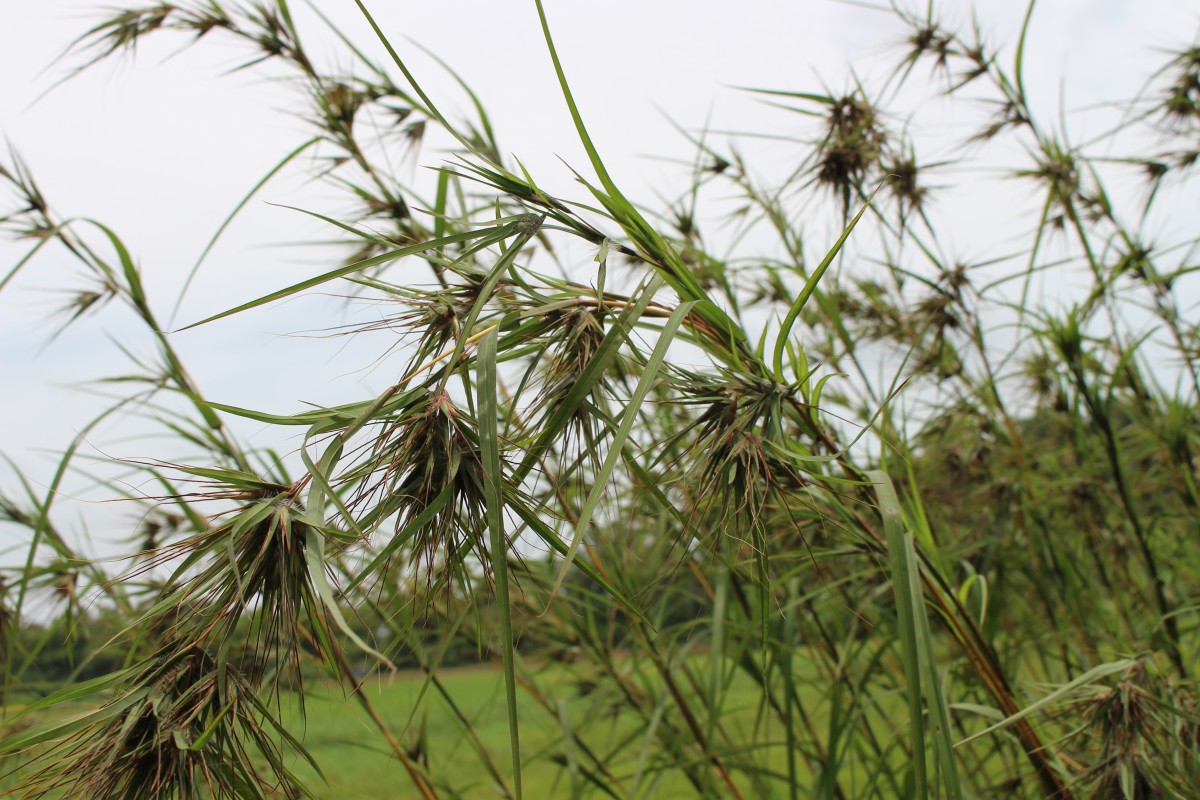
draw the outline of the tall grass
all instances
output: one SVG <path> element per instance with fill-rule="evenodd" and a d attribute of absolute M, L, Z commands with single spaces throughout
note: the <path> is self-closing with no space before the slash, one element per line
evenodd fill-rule
<path fill-rule="evenodd" d="M 341 286 L 388 301 L 389 316 L 372 326 L 396 337 L 394 381 L 378 395 L 333 408 L 246 410 L 217 402 L 190 378 L 122 237 L 99 221 L 61 218 L 16 156 L 0 169 L 12 201 L 2 224 L 30 248 L 3 283 L 49 248 L 75 260 L 86 279 L 56 325 L 103 325 L 98 309 L 117 304 L 154 334 L 157 349 L 117 385 L 130 389 L 101 419 L 135 406 L 192 454 L 185 464 L 145 457 L 126 466 L 161 490 L 136 498 L 112 481 L 112 495 L 145 508 L 141 553 L 128 569 L 79 550 L 59 525 L 58 483 L 83 467 L 70 447 L 45 491 L 26 481 L 0 512 L 26 532 L 27 558 L 4 585 L 5 696 L 21 691 L 38 659 L 20 633 L 43 586 L 95 595 L 126 627 L 106 645 L 126 659 L 123 669 L 32 703 L 28 717 L 68 700 L 93 710 L 12 728 L 0 747 L 18 763 L 26 797 L 298 797 L 309 791 L 292 770 L 305 747 L 277 722 L 286 698 L 323 670 L 361 704 L 419 798 L 465 796 L 454 772 L 430 769 L 415 722 L 378 712 L 360 672 L 415 661 L 428 675 L 422 694 L 452 699 L 436 676 L 454 642 L 502 665 L 510 737 L 495 753 L 460 710 L 454 716 L 500 797 L 522 797 L 522 767 L 534 759 L 557 763 L 569 796 L 649 797 L 669 778 L 703 797 L 1200 797 L 1200 726 L 1192 680 L 1197 652 L 1197 325 L 1192 305 L 1197 231 L 1186 207 L 1165 205 L 1163 186 L 1189 187 L 1200 134 L 1200 50 L 1171 52 L 1111 130 L 1081 142 L 1031 107 L 1023 62 L 1033 3 L 1014 49 L 992 47 L 981 30 L 944 27 L 934 14 L 894 13 L 907 47 L 887 82 L 834 94 L 789 87 L 752 90 L 809 123 L 793 172 L 765 183 L 737 150 L 697 134 L 691 185 L 678 201 L 653 210 L 625 194 L 605 165 L 554 45 L 552 9 L 534 4 L 565 105 L 586 154 L 576 196 L 553 196 L 499 146 L 483 100 L 471 95 L 473 118 L 449 119 L 405 60 L 407 49 L 357 4 L 377 39 L 352 43 L 335 30 L 354 69 L 326 68 L 307 52 L 286 3 L 162 3 L 111 13 L 73 45 L 85 68 L 128 51 L 147 36 L 232 39 L 246 49 L 244 70 L 270 61 L 297 79 L 299 110 L 318 132 L 257 183 L 233 216 L 270 180 L 316 148 L 334 165 L 318 174 L 358 210 L 328 223 L 349 254 L 316 276 L 213 312 L 201 326 L 320 287 Z M 969 165 L 990 158 L 1040 202 L 1040 215 L 1010 251 L 970 264 L 951 256 L 937 196 L 980 180 Z M 929 92 L 926 70 L 959 119 L 977 126 L 951 160 L 928 162 L 907 130 Z M 383 156 L 396 135 L 414 146 L 435 129 L 457 149 L 428 187 L 405 185 Z M 283 456 L 239 439 L 233 417 L 256 421 L 300 444 Z M 583 715 L 534 666 L 561 660 L 594 711 Z M 562 730 L 553 752 L 521 749 L 528 725 Z M 707 202 L 733 196 L 739 209 L 709 234 Z M 734 684 L 755 686 L 754 708 L 735 706 Z M 831 236 L 801 226 L 806 214 L 834 221 Z M 557 264 L 574 240 L 595 260 Z M 369 125 L 368 108 L 397 120 L 395 127 Z M 639 723 L 616 734 L 612 708 Z"/>

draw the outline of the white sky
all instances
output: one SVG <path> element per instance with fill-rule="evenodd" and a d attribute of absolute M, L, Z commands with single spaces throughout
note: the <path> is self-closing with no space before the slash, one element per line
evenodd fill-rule
<path fill-rule="evenodd" d="M 0 128 L 26 161 L 59 214 L 95 217 L 119 232 L 144 268 L 150 294 L 165 317 L 186 272 L 230 208 L 273 163 L 310 134 L 288 110 L 293 91 L 253 70 L 219 78 L 246 53 L 218 36 L 174 56 L 183 40 L 170 34 L 151 38 L 135 60 L 108 61 L 34 102 L 65 70 L 51 60 L 109 4 L 87 0 L 0 1 Z M 844 91 L 850 64 L 865 82 L 882 80 L 898 57 L 901 28 L 888 14 L 827 0 L 659 1 L 610 0 L 603 3 L 545 0 L 556 42 L 587 123 L 618 182 L 644 202 L 683 185 L 684 171 L 647 156 L 691 157 L 692 152 L 663 114 L 685 126 L 795 133 L 799 118 L 767 107 L 730 86 Z M 580 169 L 586 164 L 555 82 L 531 0 L 376 1 L 369 4 L 397 46 L 410 36 L 444 58 L 473 86 L 492 114 L 502 146 L 520 158 L 546 188 L 579 196 L 563 160 Z M 49 481 L 56 457 L 100 404 L 67 386 L 125 369 L 105 330 L 148 352 L 153 344 L 116 309 L 82 322 L 47 347 L 44 322 L 79 276 L 60 255 L 37 259 L 0 297 L 0 448 L 38 484 Z M 357 373 L 380 348 L 341 350 L 344 342 L 292 338 L 288 334 L 339 323 L 335 301 L 304 297 L 174 338 L 190 370 L 212 400 L 282 412 L 297 410 L 297 402 L 342 403 L 384 386 L 386 378 Z M 1063 95 L 1069 108 L 1135 94 L 1149 67 L 1162 63 L 1152 47 L 1177 48 L 1194 42 L 1200 4 L 1186 0 L 1043 0 L 1037 8 L 1027 64 L 1042 112 L 1055 115 Z M 297 178 L 272 185 L 246 211 L 208 261 L 179 317 L 183 324 L 329 268 L 334 252 L 261 247 L 323 235 L 314 221 L 265 203 L 319 204 L 328 197 Z M 988 243 L 975 238 L 983 222 L 1011 212 L 1004 199 L 975 198 L 951 237 L 972 257 L 987 252 Z M 979 14 L 990 42 L 1015 43 L 1024 4 L 981 1 Z M 428 59 L 407 48 L 420 78 L 450 112 L 467 109 L 463 97 Z M 372 57 L 387 61 L 349 0 L 318 1 Z M 155 443 L 121 440 L 121 428 L 111 428 L 96 443 L 114 456 L 154 456 Z M 294 11 L 320 52 L 337 52 L 298 0 Z M 941 2 L 951 23 L 970 20 L 967 3 Z M 785 172 L 796 147 L 761 148 Z M 23 251 L 0 240 L 0 276 Z M 438 164 L 440 156 L 426 152 L 421 164 Z M 13 486 L 0 468 L 0 488 Z"/>

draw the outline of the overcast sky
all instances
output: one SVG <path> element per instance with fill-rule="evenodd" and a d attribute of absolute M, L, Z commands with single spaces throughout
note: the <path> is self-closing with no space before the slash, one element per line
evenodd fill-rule
<path fill-rule="evenodd" d="M 216 37 L 182 53 L 178 36 L 154 37 L 136 58 L 104 63 L 34 102 L 67 68 L 52 61 L 113 0 L 0 0 L 5 5 L 0 36 L 0 127 L 28 164 L 60 215 L 96 217 L 119 232 L 146 271 L 149 291 L 165 316 L 189 267 L 222 219 L 260 175 L 310 134 L 290 111 L 291 89 L 252 70 L 222 77 L 246 52 Z M 691 157 L 691 150 L 666 119 L 686 126 L 793 133 L 798 121 L 731 87 L 845 90 L 851 65 L 864 82 L 881 80 L 900 52 L 901 29 L 889 14 L 825 0 L 714 2 L 545 0 L 554 34 L 582 111 L 617 180 L 642 201 L 681 183 L 680 169 L 650 156 Z M 492 112 L 501 143 L 553 191 L 575 192 L 567 164 L 586 164 L 554 79 L 531 0 L 407 2 L 377 0 L 369 4 L 398 46 L 409 36 L 443 57 L 473 86 Z M 48 480 L 59 451 L 99 405 L 68 385 L 124 369 L 120 356 L 102 332 L 111 325 L 134 347 L 153 347 L 145 333 L 121 324 L 119 312 L 85 322 L 48 346 L 44 322 L 78 274 L 57 254 L 37 261 L 0 296 L 0 451 L 15 459 L 36 483 Z M 336 302 L 318 297 L 298 300 L 174 339 L 210 399 L 282 412 L 296 410 L 296 402 L 341 403 L 387 384 L 369 374 L 370 351 L 343 351 L 344 342 L 302 339 L 286 335 L 339 322 Z M 1028 67 L 1041 109 L 1055 115 L 1063 98 L 1068 109 L 1136 93 L 1148 67 L 1162 63 L 1152 48 L 1177 48 L 1194 42 L 1200 4 L 1185 0 L 1042 0 L 1035 14 Z M 317 272 L 334 254 L 263 246 L 321 236 L 313 221 L 266 203 L 303 204 L 313 189 L 297 178 L 274 184 L 235 224 L 197 281 L 177 321 L 184 324 Z M 1016 2 L 980 2 L 979 18 L 990 42 L 1014 44 L 1024 9 Z M 386 60 L 350 0 L 318 1 L 372 57 Z M 451 113 L 467 106 L 431 60 L 408 48 L 420 77 Z M 338 50 L 299 2 L 293 3 L 303 29 L 326 55 Z M 104 444 L 124 456 L 153 456 L 153 446 L 122 441 L 112 430 Z M 968 3 L 939 3 L 954 24 L 970 20 Z M 977 220 L 1011 210 L 981 197 L 973 210 Z M 0 245 L 0 276 L 23 252 L 4 240 Z M 785 172 L 789 150 L 773 150 Z M 440 155 L 426 152 L 421 164 L 438 164 Z"/>

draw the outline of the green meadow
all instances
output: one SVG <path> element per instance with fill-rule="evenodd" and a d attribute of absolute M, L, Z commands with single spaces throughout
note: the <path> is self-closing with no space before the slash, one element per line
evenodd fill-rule
<path fill-rule="evenodd" d="M 607 797 L 616 786 L 631 798 L 692 798 L 696 790 L 643 720 L 626 703 L 595 687 L 588 669 L 556 664 L 530 670 L 522 679 L 538 691 L 519 694 L 518 712 L 526 722 L 521 735 L 524 790 L 530 798 Z M 509 734 L 502 670 L 493 664 L 442 669 L 433 683 L 426 673 L 408 670 L 364 680 L 361 689 L 395 738 L 428 774 L 437 776 L 436 787 L 441 797 L 485 798 L 504 794 L 493 777 L 512 783 L 512 763 L 481 754 L 505 751 Z M 400 800 L 422 796 L 356 699 L 335 682 L 312 680 L 305 685 L 303 706 L 295 693 L 284 693 L 279 717 L 322 769 L 319 774 L 301 758 L 289 765 L 318 798 L 357 800 Z M 788 792 L 786 743 L 781 725 L 763 718 L 760 693 L 746 677 L 732 675 L 720 692 L 720 725 L 738 740 L 761 742 L 752 749 L 732 757 L 744 766 L 745 775 L 767 796 Z M 19 716 L 9 730 L 85 712 L 93 707 L 63 705 L 27 720 Z M 805 683 L 806 702 L 814 711 L 814 723 L 828 727 L 831 708 L 820 699 L 818 686 Z M 876 711 L 885 728 L 888 715 L 896 715 L 896 729 L 902 727 L 903 699 L 897 694 L 879 700 Z M 867 770 L 854 767 L 852 755 L 844 767 L 843 785 L 865 789 Z M 611 773 L 599 781 L 577 749 L 590 747 Z M 802 792 L 815 792 L 820 776 L 803 769 Z M 707 659 L 694 655 L 686 671 L 708 669 Z M 17 786 L 17 776 L 7 775 L 0 788 Z M 661 682 L 647 684 L 662 692 Z"/>

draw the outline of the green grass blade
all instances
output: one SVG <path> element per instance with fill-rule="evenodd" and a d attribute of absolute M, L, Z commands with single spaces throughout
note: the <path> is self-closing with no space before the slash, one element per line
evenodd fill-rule
<path fill-rule="evenodd" d="M 404 247 L 338 268 L 214 315 L 180 329 L 184 331 L 285 298 L 320 285 L 387 262 L 447 245 L 487 237 L 493 243 L 508 236 L 512 226 L 502 225 L 471 231 L 462 232 Z"/>
<path fill-rule="evenodd" d="M 737 346 L 745 343 L 743 330 L 710 298 L 675 251 L 625 196 L 613 180 L 588 132 L 568 82 L 556 49 L 541 0 L 535 0 L 543 33 L 561 90 L 576 129 L 577 135 L 604 190 L 599 192 L 580 177 L 633 240 L 685 301 L 698 300 L 697 314 L 728 339 L 729 354 L 735 361 L 738 357 Z"/>
<path fill-rule="evenodd" d="M 954 800 L 961 798 L 961 787 L 955 765 L 948 710 L 936 664 L 932 635 L 925 609 L 923 588 L 913 534 L 905 529 L 901 506 L 889 477 L 883 471 L 872 471 L 867 474 L 875 486 L 883 519 L 900 624 L 902 655 L 909 685 L 908 700 L 914 765 L 919 796 L 929 796 L 928 777 L 924 749 L 927 734 L 933 740 L 936 763 L 942 780 L 941 785 L 946 796 Z M 920 708 L 922 695 L 928 712 L 928 721 Z"/>
<path fill-rule="evenodd" d="M 1054 703 L 1082 687 L 1113 674 L 1126 671 L 1138 662 L 1134 659 L 1121 659 L 1096 666 L 1041 698 L 1018 712 L 958 742 L 954 747 L 960 747 L 989 735 Z"/>
<path fill-rule="evenodd" d="M 1027 97 L 1024 85 L 1024 57 L 1026 49 L 1026 44 L 1036 0 L 1029 0 L 1025 15 L 1022 24 L 1021 31 L 1015 53 L 1014 64 L 1014 76 L 1019 100 L 1023 103 L 1027 102 Z"/>
<path fill-rule="evenodd" d="M 498 425 L 498 383 L 496 369 L 498 332 L 494 329 L 481 340 L 477 361 L 478 377 L 477 383 L 480 453 L 483 469 L 487 524 L 490 531 L 491 570 L 495 586 L 505 684 L 515 796 L 519 800 L 522 796 L 521 762 L 517 710 L 514 643 L 509 588 L 507 537 L 504 528 L 504 506 Z"/>
<path fill-rule="evenodd" d="M 46 709 L 60 703 L 77 701 L 103 690 L 108 689 L 129 677 L 136 669 L 127 668 L 75 684 L 69 685 L 31 703 L 12 716 L 14 717 Z"/>
<path fill-rule="evenodd" d="M 462 134 L 440 111 L 429 96 L 425 93 L 365 5 L 361 0 L 354 1 L 381 43 L 425 106 L 425 111 L 432 117 L 467 150 L 494 167 L 503 170 L 501 166 L 495 163 L 491 155 L 480 151 L 470 139 Z"/>
<path fill-rule="evenodd" d="M 37 241 L 35 245 L 26 252 L 0 281 L 0 292 L 18 274 L 24 265 L 28 263 L 39 251 L 47 243 L 53 240 L 52 236 L 45 236 Z"/>
<path fill-rule="evenodd" d="M 396 669 L 390 659 L 367 644 L 351 627 L 344 618 L 328 578 L 325 551 L 325 534 L 315 526 L 308 526 L 306 533 L 305 559 L 308 567 L 309 578 L 323 606 L 338 628 L 362 651 L 376 658 L 391 669 Z M 308 513 L 322 515 L 328 496 L 328 488 L 334 483 L 329 479 L 342 452 L 341 440 L 335 440 L 323 453 L 318 464 L 306 458 L 312 473 L 319 474 L 320 479 L 314 479 L 310 485 L 307 500 Z"/>
<path fill-rule="evenodd" d="M 916 627 L 916 616 L 925 614 L 918 587 L 913 587 L 913 578 L 916 568 L 907 545 L 898 499 L 887 475 L 874 470 L 867 475 L 874 482 L 883 518 L 899 626 L 902 661 L 908 684 L 907 699 L 914 780 L 914 797 L 929 797 L 929 784 L 925 750 L 926 732 L 922 702 L 922 673 Z"/>
<path fill-rule="evenodd" d="M 586 128 L 568 83 L 550 32 L 544 8 L 541 0 L 535 0 L 544 36 L 558 80 L 579 138 L 597 175 L 605 189 L 614 199 L 625 199 L 608 172 Z"/>
<path fill-rule="evenodd" d="M 646 723 L 641 747 L 639 751 L 635 772 L 628 796 L 632 800 L 638 800 L 638 798 L 651 796 L 653 789 L 653 783 L 643 794 L 639 790 L 646 776 L 653 745 L 659 734 L 659 729 L 668 706 L 668 695 L 663 694 L 659 699 L 649 719 Z"/>
<path fill-rule="evenodd" d="M 793 302 L 780 327 L 776 340 L 773 361 L 773 369 L 777 380 L 784 381 L 783 370 L 784 355 L 791 329 L 809 299 L 815 291 L 819 282 L 834 259 L 841 250 L 853 230 L 870 206 L 882 185 L 877 187 L 860 210 L 844 230 L 838 239 L 809 277 L 800 293 Z"/>
<path fill-rule="evenodd" d="M 278 162 L 257 182 L 224 219 L 206 245 L 188 273 L 168 319 L 168 326 L 172 325 L 180 307 L 195 277 L 203 263 L 224 232 L 242 210 L 263 187 L 290 162 L 310 147 L 321 141 L 321 137 L 312 137 L 287 154 Z"/>

